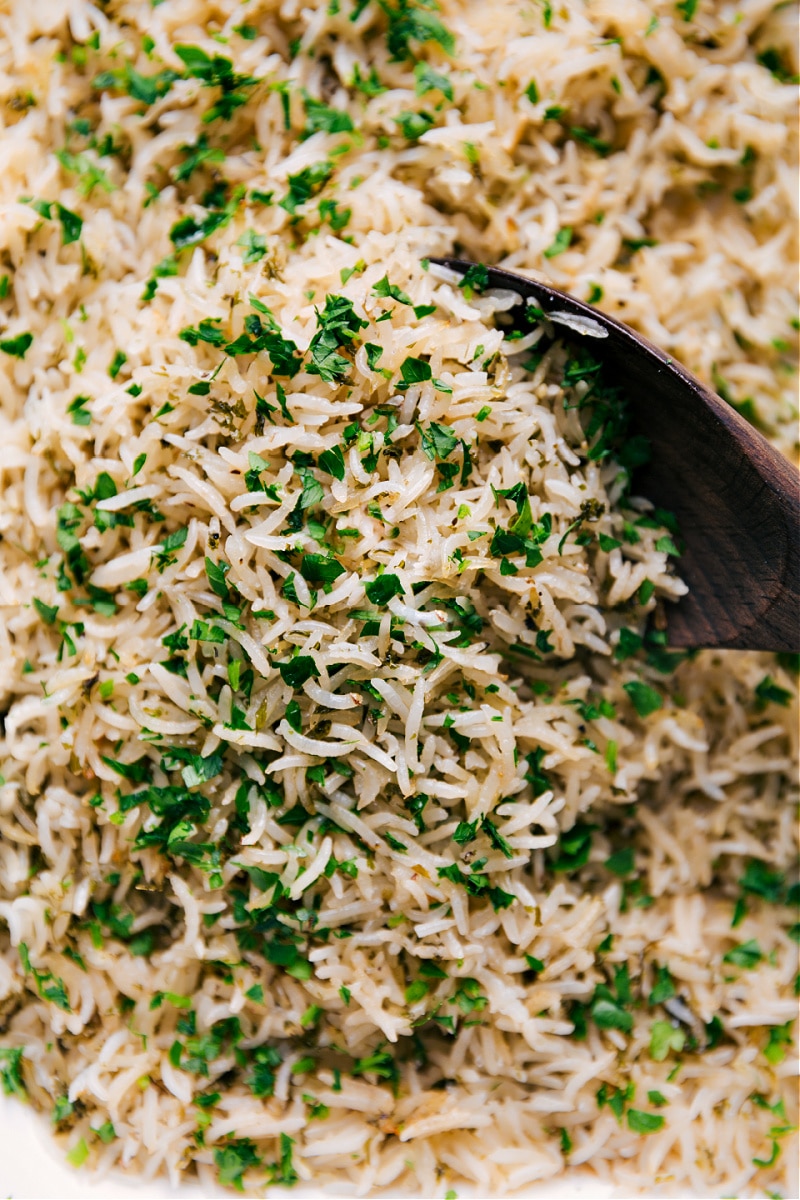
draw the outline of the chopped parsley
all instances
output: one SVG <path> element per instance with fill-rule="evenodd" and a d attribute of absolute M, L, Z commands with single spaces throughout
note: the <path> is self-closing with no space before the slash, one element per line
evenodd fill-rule
<path fill-rule="evenodd" d="M 558 256 L 568 249 L 572 242 L 573 234 L 573 228 L 566 226 L 559 230 L 550 246 L 543 251 L 544 257 L 550 259 Z"/>
<path fill-rule="evenodd" d="M 267 254 L 267 242 L 266 237 L 249 228 L 237 240 L 236 245 L 244 248 L 243 260 L 244 264 L 248 265 L 258 261 Z"/>
<path fill-rule="evenodd" d="M 388 25 L 386 39 L 387 47 L 394 62 L 414 57 L 413 43 L 423 44 L 432 41 L 436 43 L 449 55 L 455 51 L 455 38 L 435 14 L 439 7 L 435 0 L 395 0 L 394 4 L 386 0 L 377 0 L 386 17 Z"/>
<path fill-rule="evenodd" d="M 352 301 L 343 296 L 328 294 L 323 311 L 317 310 L 317 330 L 309 345 L 310 362 L 306 368 L 310 374 L 318 375 L 327 383 L 338 383 L 343 381 L 351 368 L 351 361 L 338 352 L 341 347 L 349 348 L 362 328 L 367 328 L 367 323 L 355 311 Z"/>
<path fill-rule="evenodd" d="M 289 175 L 287 180 L 289 187 L 288 193 L 279 203 L 290 215 L 294 216 L 298 208 L 309 200 L 321 190 L 333 174 L 333 164 L 328 160 L 323 160 L 312 165 L 293 175 Z"/>
<path fill-rule="evenodd" d="M 353 131 L 354 127 L 351 117 L 346 111 L 332 107 L 312 97 L 305 91 L 303 98 L 306 117 L 306 122 L 302 136 L 306 138 L 317 132 L 336 133 Z"/>
<path fill-rule="evenodd" d="M 453 87 L 449 77 L 437 71 L 426 62 L 420 61 L 414 65 L 415 90 L 417 95 L 422 96 L 433 90 L 439 90 L 445 98 L 452 101 L 454 97 Z"/>
<path fill-rule="evenodd" d="M 385 606 L 393 596 L 402 596 L 404 592 L 403 586 L 397 575 L 385 573 L 365 584 L 365 592 L 368 599 L 373 603 L 380 606 Z"/>
<path fill-rule="evenodd" d="M 657 1131 L 664 1127 L 665 1119 L 662 1115 L 650 1113 L 632 1108 L 627 1110 L 627 1119 L 628 1127 L 634 1132 L 642 1134 L 652 1133 Z"/>
<path fill-rule="evenodd" d="M 23 359 L 34 340 L 33 335 L 29 332 L 24 332 L 10 338 L 0 339 L 0 351 L 10 356 Z"/>
<path fill-rule="evenodd" d="M 25 1097 L 27 1093 L 22 1077 L 21 1065 L 24 1052 L 24 1048 L 0 1047 L 0 1081 L 4 1094 Z"/>
<path fill-rule="evenodd" d="M 663 707 L 663 699 L 660 693 L 648 685 L 638 681 L 630 681 L 622 686 L 640 718 L 645 718 Z"/>
<path fill-rule="evenodd" d="M 93 88 L 100 91 L 114 90 L 123 92 L 149 107 L 169 92 L 174 81 L 181 76 L 168 67 L 152 75 L 142 75 L 131 66 L 130 62 L 126 62 L 121 68 L 103 72 L 95 77 L 92 82 Z"/>
<path fill-rule="evenodd" d="M 319 671 L 312 656 L 304 655 L 299 655 L 289 660 L 278 664 L 279 670 L 283 681 L 296 690 L 301 688 L 306 681 L 319 677 Z"/>

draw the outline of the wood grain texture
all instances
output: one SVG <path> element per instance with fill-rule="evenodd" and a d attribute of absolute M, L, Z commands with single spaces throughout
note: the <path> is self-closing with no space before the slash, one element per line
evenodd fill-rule
<path fill-rule="evenodd" d="M 685 546 L 679 569 L 690 589 L 687 597 L 667 606 L 668 638 L 672 647 L 708 647 L 800 651 L 800 474 L 755 428 L 677 362 L 626 325 L 556 289 L 497 268 L 489 268 L 490 286 L 516 291 L 548 311 L 590 317 L 609 331 L 606 339 L 573 336 L 613 369 L 614 376 L 630 398 L 633 431 L 645 434 L 653 443 L 652 461 L 635 475 L 637 491 L 676 514 Z M 447 258 L 430 260 L 462 272 L 471 264 L 464 260 Z"/>

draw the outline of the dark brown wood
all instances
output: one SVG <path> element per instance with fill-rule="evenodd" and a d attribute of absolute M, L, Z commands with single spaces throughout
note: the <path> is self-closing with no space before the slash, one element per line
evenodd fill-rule
<path fill-rule="evenodd" d="M 675 360 L 624 324 L 556 289 L 498 268 L 489 268 L 490 286 L 516 291 L 547 311 L 590 317 L 609 331 L 606 339 L 577 336 L 593 354 L 609 364 L 630 398 L 633 427 L 653 442 L 652 462 L 636 474 L 637 491 L 676 514 L 685 546 L 679 569 L 690 589 L 687 596 L 667 607 L 669 643 L 680 648 L 708 647 L 800 651 L 800 474 L 753 426 Z M 471 264 L 461 259 L 430 259 L 461 273 Z"/>

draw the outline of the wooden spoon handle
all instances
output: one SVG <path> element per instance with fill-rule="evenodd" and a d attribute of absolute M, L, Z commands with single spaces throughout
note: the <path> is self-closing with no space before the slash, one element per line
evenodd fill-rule
<path fill-rule="evenodd" d="M 538 304 L 547 313 L 564 313 L 593 321 L 607 331 L 608 337 L 584 339 L 587 349 L 611 366 L 617 380 L 624 386 L 631 405 L 634 429 L 646 435 L 654 445 L 651 462 L 637 474 L 636 489 L 657 505 L 676 513 L 685 547 L 678 569 L 691 589 L 686 597 L 666 607 L 670 645 L 687 648 L 742 648 L 787 651 L 800 651 L 800 478 L 797 471 L 757 430 L 671 357 L 624 324 L 554 288 L 498 268 L 488 268 L 490 286 L 514 291 Z M 463 260 L 431 259 L 462 274 L 471 264 Z"/>

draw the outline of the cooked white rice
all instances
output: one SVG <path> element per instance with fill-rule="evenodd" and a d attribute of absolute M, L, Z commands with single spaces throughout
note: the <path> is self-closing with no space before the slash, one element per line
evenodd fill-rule
<path fill-rule="evenodd" d="M 270 1181 L 431 1197 L 462 1187 L 497 1196 L 581 1168 L 626 1194 L 795 1195 L 797 919 L 793 910 L 797 704 L 788 657 L 707 651 L 675 664 L 645 630 L 682 591 L 668 519 L 629 493 L 622 432 L 602 455 L 591 415 L 620 407 L 574 346 L 533 320 L 509 341 L 513 296 L 465 287 L 425 259 L 452 252 L 536 273 L 626 319 L 714 385 L 789 453 L 795 440 L 795 6 L 769 3 L 456 3 L 164 1 L 0 3 L 0 487 L 0 1075 L 6 1092 L 47 1112 L 73 1165 L 259 1187 Z"/>

